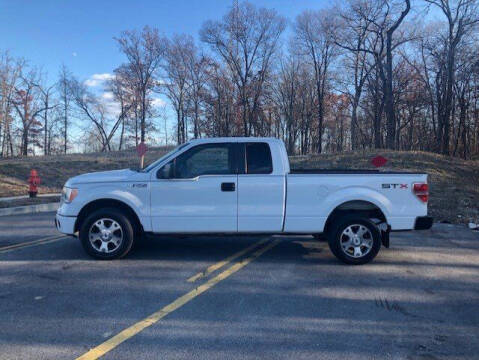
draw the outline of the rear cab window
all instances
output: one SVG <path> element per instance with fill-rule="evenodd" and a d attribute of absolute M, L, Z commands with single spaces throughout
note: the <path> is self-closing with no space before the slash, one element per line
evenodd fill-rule
<path fill-rule="evenodd" d="M 272 157 L 270 148 L 267 143 L 259 142 L 254 142 L 252 143 L 245 143 L 245 174 L 270 174 L 273 172 Z"/>

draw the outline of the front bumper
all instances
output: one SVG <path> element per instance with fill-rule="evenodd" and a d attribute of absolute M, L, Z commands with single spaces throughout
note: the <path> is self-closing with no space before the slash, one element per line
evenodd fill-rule
<path fill-rule="evenodd" d="M 414 230 L 426 230 L 431 228 L 433 223 L 433 218 L 429 216 L 420 216 L 422 217 L 417 217 L 415 221 Z"/>
<path fill-rule="evenodd" d="M 75 231 L 74 231 L 76 219 L 76 217 L 67 216 L 63 216 L 58 214 L 56 214 L 55 221 L 55 225 L 58 231 L 65 234 L 72 235 L 73 235 Z"/>

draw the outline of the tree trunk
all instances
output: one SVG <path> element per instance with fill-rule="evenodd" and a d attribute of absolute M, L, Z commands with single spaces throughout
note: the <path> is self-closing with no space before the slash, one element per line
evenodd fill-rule
<path fill-rule="evenodd" d="M 145 142 L 146 122 L 146 89 L 143 89 L 142 94 L 142 104 L 141 115 L 140 132 L 141 142 L 143 143 Z"/>
<path fill-rule="evenodd" d="M 24 156 L 28 156 L 28 129 L 24 129 L 22 136 L 22 155 Z"/>
<path fill-rule="evenodd" d="M 194 137 L 195 139 L 199 138 L 199 124 L 198 109 L 198 105 L 196 101 L 195 100 L 195 105 L 194 130 Z"/>
<path fill-rule="evenodd" d="M 123 150 L 122 149 L 124 134 L 125 124 L 125 120 L 123 116 L 122 121 L 120 137 L 119 150 Z"/>
<path fill-rule="evenodd" d="M 389 149 L 395 149 L 396 129 L 396 121 L 394 107 L 393 91 L 392 72 L 392 33 L 388 32 L 387 34 L 386 57 L 386 69 L 385 96 L 385 106 L 387 122 L 386 147 Z"/>
<path fill-rule="evenodd" d="M 247 119 L 246 100 L 246 95 L 244 87 L 243 86 L 242 93 L 242 97 L 241 102 L 242 100 L 242 107 L 243 111 L 242 112 L 242 116 L 244 131 L 244 136 L 248 136 L 248 126 Z"/>
<path fill-rule="evenodd" d="M 67 115 L 68 109 L 67 98 L 66 94 L 66 90 L 63 91 L 65 91 L 64 96 L 64 137 L 64 151 L 65 155 L 67 153 L 67 149 L 68 137 L 67 138 L 68 132 L 68 113 Z"/>
<path fill-rule="evenodd" d="M 357 107 L 358 105 L 356 101 L 356 95 L 353 101 L 352 107 L 351 122 L 351 133 L 350 131 L 351 137 L 351 150 L 353 150 L 353 151 L 357 149 Z"/>
<path fill-rule="evenodd" d="M 318 137 L 317 142 L 317 153 L 320 154 L 322 153 L 322 147 L 323 125 L 323 116 L 324 112 L 323 108 L 324 104 L 324 95 L 321 89 L 321 80 L 318 79 L 316 84 L 317 88 L 318 104 L 318 126 L 317 133 Z M 319 73 L 317 76 L 320 77 Z"/>
<path fill-rule="evenodd" d="M 445 155 L 449 155 L 450 132 L 451 114 L 453 93 L 454 75 L 455 51 L 455 46 L 453 42 L 450 43 L 450 48 L 448 52 L 447 69 L 447 84 L 445 100 L 443 117 L 442 121 L 443 129 L 442 134 L 441 149 L 441 153 Z"/>
<path fill-rule="evenodd" d="M 45 101 L 44 120 L 44 155 L 49 155 L 48 148 L 48 108 L 49 104 L 48 93 L 47 93 Z"/>
<path fill-rule="evenodd" d="M 180 110 L 178 107 L 177 112 L 177 143 L 178 145 L 181 144 L 181 117 Z"/>

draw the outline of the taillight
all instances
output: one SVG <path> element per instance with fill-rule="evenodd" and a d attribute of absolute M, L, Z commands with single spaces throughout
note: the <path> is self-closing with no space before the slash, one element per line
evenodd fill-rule
<path fill-rule="evenodd" d="M 428 202 L 429 194 L 429 188 L 427 183 L 414 183 L 413 186 L 413 192 L 422 202 L 426 203 Z"/>

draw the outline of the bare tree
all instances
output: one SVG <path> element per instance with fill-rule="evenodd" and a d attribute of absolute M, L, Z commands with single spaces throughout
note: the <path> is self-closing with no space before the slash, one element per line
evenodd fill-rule
<path fill-rule="evenodd" d="M 13 114 L 14 108 L 13 104 L 16 93 L 16 85 L 20 75 L 25 65 L 25 61 L 21 59 L 15 59 L 10 56 L 8 52 L 0 54 L 0 133 L 1 143 L 0 156 L 10 156 L 14 154 L 12 130 Z"/>
<path fill-rule="evenodd" d="M 385 108 L 387 119 L 387 126 L 386 145 L 390 150 L 395 148 L 394 144 L 396 136 L 396 120 L 394 108 L 393 79 L 393 48 L 398 45 L 393 45 L 393 35 L 406 17 L 410 10 L 410 0 L 404 0 L 405 8 L 401 12 L 397 19 L 388 24 L 386 31 L 386 63 L 384 97 L 385 95 Z M 386 6 L 389 10 L 389 5 L 386 1 Z"/>
<path fill-rule="evenodd" d="M 208 80 L 209 75 L 208 71 L 213 61 L 203 54 L 198 54 L 196 47 L 194 52 L 190 52 L 191 56 L 189 59 L 188 64 L 190 83 L 188 90 L 188 94 L 191 99 L 193 116 L 193 135 L 195 139 L 201 137 L 200 120 L 200 112 L 204 89 Z"/>
<path fill-rule="evenodd" d="M 57 85 L 56 83 L 49 86 L 41 84 L 36 84 L 37 87 L 41 94 L 41 100 L 44 108 L 43 112 L 39 115 L 43 120 L 43 128 L 44 138 L 43 145 L 44 155 L 49 155 L 51 150 L 50 145 L 50 136 L 49 131 L 51 130 L 51 126 L 49 120 L 50 111 L 60 104 L 52 104 L 52 93 Z"/>
<path fill-rule="evenodd" d="M 286 26 L 285 19 L 278 15 L 274 9 L 257 8 L 249 2 L 244 2 L 230 10 L 221 21 L 208 21 L 204 23 L 200 32 L 201 40 L 210 46 L 215 53 L 224 61 L 230 72 L 238 93 L 242 115 L 243 133 L 246 137 L 252 134 L 254 120 L 258 115 L 260 104 L 260 98 L 266 78 L 270 69 L 273 55 L 277 49 L 279 38 Z"/>
<path fill-rule="evenodd" d="M 300 78 L 301 61 L 298 56 L 293 56 L 285 60 L 281 61 L 279 73 L 276 78 L 272 79 L 274 83 L 273 88 L 271 92 L 272 96 L 272 101 L 277 108 L 277 118 L 278 127 L 277 136 L 281 136 L 285 141 L 288 153 L 294 154 L 296 150 L 296 144 L 300 129 L 299 115 L 298 113 L 301 109 L 299 96 L 301 87 Z"/>
<path fill-rule="evenodd" d="M 187 94 L 188 88 L 191 84 L 190 59 L 195 57 L 195 49 L 193 37 L 184 35 L 175 35 L 171 41 L 167 45 L 165 69 L 166 79 L 164 83 L 160 85 L 160 89 L 164 89 L 167 97 L 169 98 L 175 110 L 177 117 L 177 142 L 180 144 L 186 141 L 187 137 Z"/>
<path fill-rule="evenodd" d="M 345 47 L 352 51 L 363 51 L 374 56 L 376 70 L 382 82 L 382 91 L 384 98 L 384 105 L 387 121 L 386 146 L 391 149 L 395 147 L 396 131 L 396 116 L 394 110 L 393 75 L 393 53 L 395 49 L 410 40 L 411 36 L 406 36 L 403 32 L 399 32 L 399 36 L 396 36 L 397 31 L 410 10 L 410 0 L 403 0 L 399 1 L 391 0 L 367 0 L 360 6 L 353 7 L 354 11 L 363 21 L 363 27 L 367 29 L 367 32 L 370 38 L 367 42 L 368 46 L 352 47 L 345 45 Z"/>
<path fill-rule="evenodd" d="M 20 119 L 22 124 L 21 133 L 21 154 L 24 156 L 28 156 L 29 144 L 31 140 L 38 141 L 37 137 L 40 131 L 39 129 L 42 124 L 37 120 L 41 113 L 52 108 L 52 107 L 46 104 L 41 101 L 41 94 L 39 85 L 39 79 L 40 77 L 37 71 L 33 69 L 28 72 L 24 70 L 19 77 L 20 80 L 14 96 L 13 104 Z"/>
<path fill-rule="evenodd" d="M 236 111 L 238 109 L 235 103 L 235 85 L 226 66 L 217 61 L 213 61 L 207 69 L 208 74 L 202 99 L 204 114 L 203 130 L 206 136 L 230 136 L 243 133 L 243 125 L 240 114 Z"/>
<path fill-rule="evenodd" d="M 351 87 L 351 90 L 346 90 L 350 97 L 351 109 L 351 147 L 354 151 L 359 145 L 358 138 L 361 130 L 358 121 L 358 110 L 365 83 L 374 67 L 374 61 L 369 60 L 370 54 L 363 50 L 375 43 L 371 32 L 371 28 L 380 11 L 376 3 L 373 3 L 366 0 L 350 0 L 346 8 L 342 9 L 339 15 L 341 27 L 342 31 L 337 31 L 335 43 L 342 48 L 348 51 L 345 58 L 345 65 L 349 70 L 346 75 L 352 75 L 352 81 L 347 81 L 347 87 Z M 381 147 L 380 124 L 381 114 L 376 109 L 374 119 L 374 144 L 376 148 Z"/>
<path fill-rule="evenodd" d="M 454 1 L 444 0 L 424 0 L 428 3 L 431 4 L 440 10 L 447 19 L 448 29 L 445 41 L 446 65 L 445 91 L 443 101 L 443 106 L 439 109 L 438 120 L 438 128 L 440 151 L 444 154 L 449 154 L 450 128 L 450 119 L 452 110 L 453 94 L 455 78 L 457 55 L 457 49 L 463 38 L 469 34 L 475 27 L 479 21 L 478 2 L 474 0 L 458 0 Z"/>
<path fill-rule="evenodd" d="M 333 19 L 331 10 L 322 10 L 320 11 L 305 11 L 297 17 L 294 26 L 295 42 L 300 52 L 309 58 L 313 66 L 316 88 L 318 104 L 317 111 L 317 146 L 316 148 L 318 153 L 322 153 L 322 143 L 324 119 L 324 104 L 326 91 L 329 78 L 329 68 L 334 55 L 335 55 L 334 42 L 335 24 Z"/>
<path fill-rule="evenodd" d="M 151 102 L 149 98 L 155 84 L 155 76 L 161 65 L 165 51 L 166 40 L 160 36 L 157 29 L 146 26 L 141 33 L 134 31 L 124 31 L 119 38 L 115 38 L 118 44 L 120 49 L 127 58 L 127 63 L 123 65 L 128 68 L 135 77 L 136 92 L 139 98 L 139 107 L 141 142 L 145 142 L 146 124 L 149 108 Z"/>
<path fill-rule="evenodd" d="M 70 118 L 69 120 L 70 110 L 70 105 L 72 97 L 69 91 L 69 83 L 71 79 L 72 75 L 68 70 L 65 65 L 62 65 L 59 75 L 58 85 L 58 89 L 61 105 L 63 112 L 63 138 L 64 152 L 66 155 L 68 148 L 68 136 L 69 126 Z"/>
<path fill-rule="evenodd" d="M 137 104 L 137 98 L 134 83 L 134 79 L 131 73 L 127 67 L 121 67 L 116 69 L 113 79 L 109 80 L 107 84 L 107 90 L 113 94 L 113 98 L 119 106 L 119 114 L 116 122 L 109 136 L 108 144 L 118 128 L 121 124 L 120 136 L 118 150 L 122 150 L 125 140 L 124 141 L 125 135 L 126 123 L 128 115 L 132 113 L 132 109 L 136 108 Z"/>
<path fill-rule="evenodd" d="M 98 137 L 101 142 L 101 147 L 102 151 L 111 150 L 111 147 L 109 141 L 110 138 L 106 130 L 106 110 L 97 97 L 87 90 L 86 86 L 74 78 L 71 78 L 68 84 L 68 87 L 74 102 L 79 111 L 80 116 L 84 116 L 93 123 L 97 130 Z"/>
<path fill-rule="evenodd" d="M 124 97 L 120 98 L 124 101 L 120 104 L 120 110 L 114 112 L 105 105 L 100 98 L 89 91 L 84 84 L 80 82 L 76 79 L 72 78 L 69 83 L 69 90 L 72 96 L 74 102 L 79 111 L 80 115 L 85 117 L 93 124 L 97 131 L 97 136 L 101 143 L 100 151 L 112 151 L 112 139 L 133 104 L 134 103 L 127 103 Z M 117 78 L 115 84 L 115 80 L 107 86 L 116 93 L 116 100 L 120 96 L 126 96 L 119 93 L 125 90 L 117 88 L 121 85 L 121 81 Z"/>

